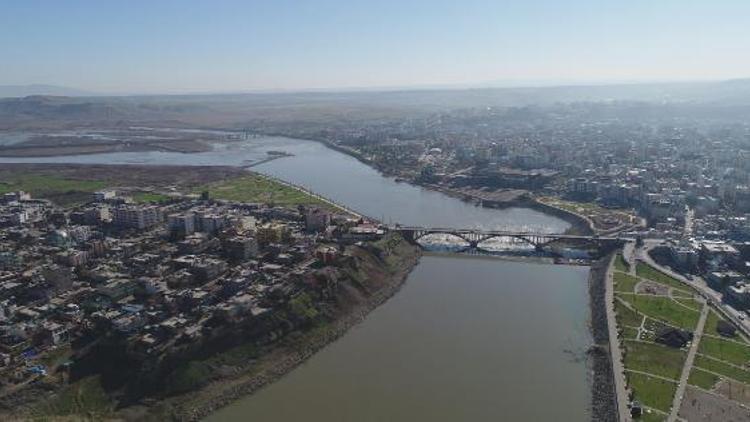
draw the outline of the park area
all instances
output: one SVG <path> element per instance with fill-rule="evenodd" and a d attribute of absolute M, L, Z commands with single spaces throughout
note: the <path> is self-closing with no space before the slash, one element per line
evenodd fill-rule
<path fill-rule="evenodd" d="M 632 266 L 619 255 L 614 258 L 611 270 L 614 293 L 614 305 L 624 363 L 625 377 L 631 399 L 640 403 L 644 410 L 641 420 L 667 420 L 682 373 L 689 370 L 685 396 L 682 402 L 679 415 L 687 420 L 727 420 L 718 417 L 723 413 L 750 418 L 750 414 L 745 406 L 750 406 L 750 342 L 739 332 L 730 338 L 722 334 L 719 325 L 729 323 L 718 310 L 710 307 L 700 295 L 685 283 L 642 262 Z M 693 364 L 686 369 L 688 351 L 693 344 L 693 335 L 698 343 Z M 666 342 L 667 334 L 675 335 L 684 334 L 685 343 Z M 703 308 L 708 306 L 703 332 L 697 332 Z M 706 415 L 713 415 L 713 419 L 705 419 Z"/>

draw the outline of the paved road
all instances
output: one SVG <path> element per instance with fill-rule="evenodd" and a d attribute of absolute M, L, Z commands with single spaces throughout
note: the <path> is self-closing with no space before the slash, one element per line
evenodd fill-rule
<path fill-rule="evenodd" d="M 750 322 L 746 320 L 741 320 L 737 317 L 736 312 L 730 309 L 722 303 L 722 294 L 710 288 L 702 278 L 697 276 L 690 280 L 666 267 L 661 266 L 652 259 L 648 252 L 655 247 L 663 244 L 663 240 L 647 239 L 643 247 L 637 249 L 635 255 L 637 259 L 641 260 L 667 274 L 692 287 L 696 290 L 708 301 L 718 309 L 731 321 L 740 328 L 744 335 L 750 336 Z"/>
<path fill-rule="evenodd" d="M 700 317 L 694 333 L 694 337 L 683 367 L 680 379 L 673 400 L 671 411 L 669 416 L 666 422 L 676 422 L 687 384 L 688 378 L 692 368 L 695 356 L 697 352 L 700 340 L 702 336 L 710 306 L 706 303 L 702 308 Z"/>
<path fill-rule="evenodd" d="M 605 292 L 606 310 L 608 329 L 609 333 L 610 351 L 618 411 L 618 418 L 620 422 L 626 422 L 631 420 L 627 405 L 628 403 L 628 397 L 625 384 L 624 368 L 617 330 L 614 307 L 613 263 L 616 256 L 613 257 L 607 270 L 605 281 L 606 287 Z"/>

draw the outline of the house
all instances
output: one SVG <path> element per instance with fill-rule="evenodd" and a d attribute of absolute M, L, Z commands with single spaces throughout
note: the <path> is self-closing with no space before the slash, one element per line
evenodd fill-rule
<path fill-rule="evenodd" d="M 50 344 L 57 345 L 69 341 L 70 337 L 68 328 L 66 326 L 50 321 L 46 321 L 43 325 L 43 331 L 44 337 Z"/>

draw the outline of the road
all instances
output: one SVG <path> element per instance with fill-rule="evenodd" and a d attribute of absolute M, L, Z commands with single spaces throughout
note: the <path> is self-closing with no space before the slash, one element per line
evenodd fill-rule
<path fill-rule="evenodd" d="M 691 280 L 676 272 L 667 267 L 661 266 L 652 259 L 648 252 L 655 247 L 662 245 L 665 241 L 658 239 L 645 239 L 643 247 L 637 249 L 635 253 L 636 258 L 673 277 L 693 288 L 697 291 L 711 304 L 719 310 L 723 315 L 740 328 L 744 335 L 750 336 L 750 322 L 746 320 L 740 319 L 740 313 L 722 302 L 722 294 L 710 288 L 704 280 L 698 276 L 694 276 Z"/>
<path fill-rule="evenodd" d="M 692 236 L 694 224 L 694 210 L 686 206 L 686 211 L 684 229 L 683 235 L 686 239 Z"/>
<path fill-rule="evenodd" d="M 618 412 L 618 418 L 620 422 L 625 422 L 631 420 L 627 405 L 629 401 L 626 388 L 622 352 L 619 342 L 615 315 L 614 304 L 613 260 L 617 258 L 614 255 L 608 267 L 605 280 L 606 284 L 605 295 L 607 322 L 609 334 L 609 344 L 615 388 Z"/>
<path fill-rule="evenodd" d="M 703 332 L 710 307 L 707 303 L 703 305 L 700 317 L 694 333 L 693 339 L 685 361 L 673 401 L 672 407 L 667 422 L 673 422 L 677 421 L 679 411 L 681 406 L 688 380 Z"/>

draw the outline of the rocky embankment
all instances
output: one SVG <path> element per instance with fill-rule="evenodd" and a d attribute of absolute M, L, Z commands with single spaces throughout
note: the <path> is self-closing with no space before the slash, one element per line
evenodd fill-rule
<path fill-rule="evenodd" d="M 618 418 L 615 387 L 609 350 L 609 335 L 606 308 L 606 272 L 612 255 L 608 255 L 593 263 L 591 267 L 589 278 L 590 309 L 591 317 L 591 330 L 594 343 L 589 350 L 589 355 L 592 374 L 591 386 L 592 390 L 591 399 L 591 420 L 598 422 L 616 422 Z"/>
<path fill-rule="evenodd" d="M 373 310 L 398 292 L 408 275 L 418 262 L 421 251 L 397 235 L 391 235 L 375 245 L 366 248 L 350 247 L 353 265 L 345 269 L 350 275 L 340 283 L 335 319 L 321 328 L 310 330 L 292 341 L 271 350 L 255 362 L 247 373 L 214 382 L 205 388 L 165 401 L 169 408 L 168 415 L 172 420 L 189 421 L 199 420 L 241 398 L 251 394 L 280 378 L 311 357 L 317 352 L 346 333 L 348 329 L 360 322 Z"/>

